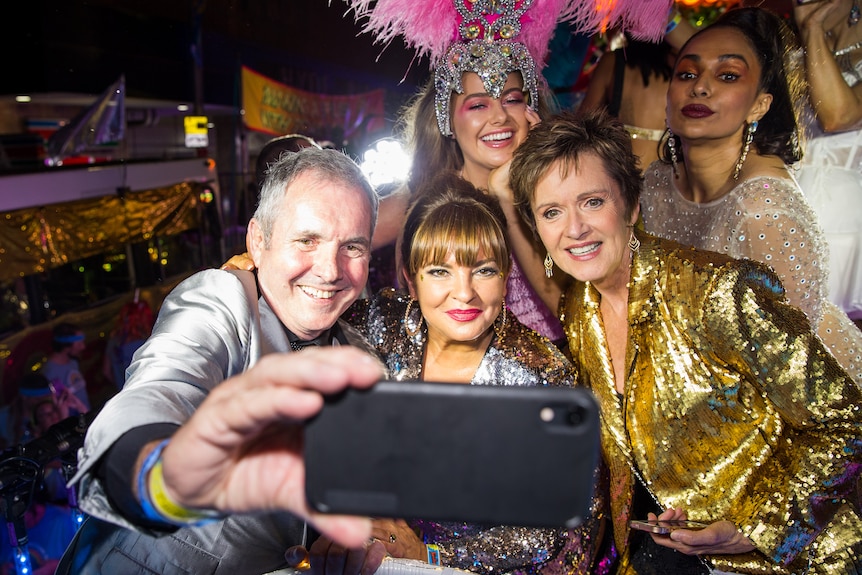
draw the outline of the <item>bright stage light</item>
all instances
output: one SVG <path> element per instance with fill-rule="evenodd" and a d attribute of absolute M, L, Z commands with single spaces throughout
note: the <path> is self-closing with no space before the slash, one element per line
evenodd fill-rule
<path fill-rule="evenodd" d="M 376 142 L 363 154 L 360 167 L 375 187 L 401 182 L 407 179 L 411 163 L 411 159 L 403 149 L 400 143 L 393 139 L 381 139 Z"/>

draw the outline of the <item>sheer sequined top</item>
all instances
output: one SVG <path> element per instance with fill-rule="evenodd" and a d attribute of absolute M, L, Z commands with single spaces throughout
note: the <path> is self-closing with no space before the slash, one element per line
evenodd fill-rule
<path fill-rule="evenodd" d="M 789 302 L 805 312 L 820 337 L 850 375 L 862 387 L 862 334 L 845 313 L 827 299 L 828 247 L 816 215 L 793 178 L 758 177 L 741 182 L 724 196 L 711 202 L 699 203 L 688 200 L 676 189 L 671 165 L 656 161 L 644 172 L 645 180 L 641 198 L 641 211 L 646 232 L 699 248 L 719 252 L 735 258 L 747 258 L 766 263 L 778 274 L 785 288 Z"/>
<path fill-rule="evenodd" d="M 419 531 L 426 543 L 439 544 L 442 565 L 486 574 L 519 573 L 536 573 L 541 565 L 555 555 L 564 542 L 565 532 L 561 530 L 420 521 L 412 521 L 410 525 Z M 421 380 L 427 334 L 420 310 L 414 301 L 408 314 L 409 295 L 386 288 L 370 299 L 357 301 L 342 318 L 364 333 L 389 371 L 389 376 L 396 380 Z M 509 311 L 501 337 L 495 335 L 472 380 L 471 385 L 509 385 L 524 386 L 547 385 L 573 385 L 577 376 L 573 366 L 549 340 L 523 325 Z M 404 329 L 405 315 L 412 331 L 416 326 L 422 326 L 415 336 L 409 336 Z M 536 477 L 537 487 L 541 485 L 541 477 Z"/>
<path fill-rule="evenodd" d="M 807 320 L 799 309 L 787 304 L 777 275 L 760 263 L 694 249 L 637 232 L 642 244 L 633 256 L 628 305 L 628 338 L 625 391 L 618 394 L 600 310 L 601 296 L 590 283 L 576 282 L 566 293 L 562 308 L 564 326 L 581 379 L 592 389 L 602 409 L 601 430 L 603 459 L 609 468 L 610 511 L 614 539 L 625 567 L 634 484 L 638 475 L 661 508 L 685 508 L 690 519 L 706 522 L 730 520 L 756 545 L 757 553 L 708 557 L 722 571 L 745 573 L 802 573 L 811 564 L 810 573 L 853 573 L 862 566 L 862 516 L 854 497 L 862 463 L 862 392 L 811 332 Z"/>

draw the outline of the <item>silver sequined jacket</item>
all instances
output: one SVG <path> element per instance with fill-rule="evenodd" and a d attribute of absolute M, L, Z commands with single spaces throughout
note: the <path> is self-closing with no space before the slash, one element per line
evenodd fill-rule
<path fill-rule="evenodd" d="M 145 575 L 175 573 L 249 574 L 269 572 L 285 566 L 284 552 L 288 547 L 304 543 L 305 522 L 286 512 L 233 515 L 223 520 L 196 527 L 183 528 L 169 534 L 151 532 L 129 522 L 113 508 L 101 480 L 93 472 L 99 460 L 122 435 L 133 428 L 155 423 L 183 424 L 219 383 L 250 368 L 268 351 L 289 351 L 287 336 L 280 321 L 262 297 L 255 303 L 256 289 L 252 273 L 205 270 L 183 281 L 164 300 L 152 335 L 134 357 L 124 389 L 106 404 L 89 429 L 79 457 L 80 507 L 95 519 L 88 519 L 78 536 L 77 553 L 67 550 L 68 573 L 76 575 L 103 574 Z M 342 330 L 349 342 L 370 351 L 361 336 L 341 321 Z"/>

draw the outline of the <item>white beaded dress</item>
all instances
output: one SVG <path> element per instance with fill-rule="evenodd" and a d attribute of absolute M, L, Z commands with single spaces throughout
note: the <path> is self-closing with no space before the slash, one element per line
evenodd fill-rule
<path fill-rule="evenodd" d="M 829 298 L 852 318 L 862 320 L 862 128 L 834 133 L 823 132 L 810 106 L 806 111 L 806 144 L 803 157 L 797 168 L 796 176 L 807 199 L 818 215 L 829 245 L 830 255 Z M 851 88 L 862 80 L 862 58 L 854 65 L 848 65 L 842 72 L 845 81 Z"/>
<path fill-rule="evenodd" d="M 797 183 L 791 178 L 757 177 L 742 181 L 727 194 L 711 202 L 699 203 L 688 200 L 676 188 L 671 165 L 657 160 L 644 173 L 645 180 L 641 198 L 641 211 L 645 229 L 649 233 L 699 248 L 723 253 L 736 258 L 747 258 L 769 264 L 782 280 L 789 302 L 803 310 L 817 333 L 845 370 L 862 387 L 862 333 L 844 312 L 827 298 L 829 250 L 816 213 L 810 206 Z"/>

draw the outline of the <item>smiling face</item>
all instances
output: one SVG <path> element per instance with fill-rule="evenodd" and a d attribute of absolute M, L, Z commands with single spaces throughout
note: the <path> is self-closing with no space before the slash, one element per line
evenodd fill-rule
<path fill-rule="evenodd" d="M 514 151 L 526 137 L 529 130 L 529 124 L 526 117 L 526 97 L 522 90 L 523 82 L 519 73 L 509 73 L 500 98 L 496 100 L 486 92 L 480 76 L 468 71 L 462 78 L 463 93 L 454 95 L 452 103 L 452 131 L 464 158 L 464 177 L 481 188 L 487 187 L 488 172 L 502 165 L 510 159 Z"/>
<path fill-rule="evenodd" d="M 358 298 L 367 280 L 370 252 L 372 221 L 370 201 L 361 189 L 348 186 L 342 182 L 325 180 L 313 171 L 305 171 L 292 182 L 285 193 L 268 242 L 256 220 L 251 221 L 249 227 L 249 250 L 257 268 L 260 288 L 268 303 L 288 329 L 302 339 L 313 339 L 332 326 L 343 312 Z"/>
<path fill-rule="evenodd" d="M 628 244 L 632 231 L 630 227 L 637 219 L 639 211 L 636 207 L 627 219 L 625 205 L 619 185 L 609 176 L 601 159 L 592 152 L 580 155 L 578 166 L 570 165 L 565 176 L 561 170 L 561 161 L 554 162 L 537 184 L 531 204 L 538 234 L 557 265 L 575 279 L 592 282 L 599 291 L 619 288 L 628 282 L 631 251 Z"/>
<path fill-rule="evenodd" d="M 505 279 L 500 266 L 481 249 L 473 265 L 460 265 L 454 253 L 450 252 L 444 261 L 437 264 L 429 263 L 421 267 L 410 283 L 411 295 L 416 298 L 427 324 L 429 341 L 439 345 L 468 344 L 478 347 L 487 345 L 487 340 L 491 335 L 491 329 L 502 308 L 502 301 L 505 294 Z"/>
<path fill-rule="evenodd" d="M 737 30 L 726 26 L 702 31 L 686 45 L 679 55 L 669 87 L 667 98 L 667 118 L 670 129 L 684 141 L 702 138 L 710 139 L 726 137 L 741 133 L 746 124 L 759 119 L 768 111 L 773 96 L 761 92 L 759 87 L 762 69 L 755 52 L 747 38 Z"/>

